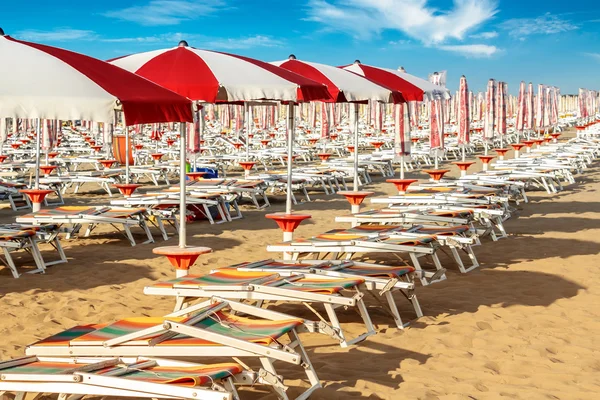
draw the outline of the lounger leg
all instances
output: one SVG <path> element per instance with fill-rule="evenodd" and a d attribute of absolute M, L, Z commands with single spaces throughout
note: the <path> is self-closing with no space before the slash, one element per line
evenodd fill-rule
<path fill-rule="evenodd" d="M 150 230 L 148 225 L 144 219 L 141 219 L 139 220 L 140 226 L 144 231 L 146 233 L 147 237 L 148 240 L 144 243 L 154 243 L 154 241 L 153 236 Z"/>
<path fill-rule="evenodd" d="M 308 379 L 311 385 L 312 386 L 295 399 L 300 400 L 308 399 L 312 393 L 317 389 L 322 387 L 320 381 L 312 364 L 304 348 L 296 331 L 294 329 L 288 334 L 292 343 L 296 343 L 295 349 L 300 355 L 303 361 L 301 365 L 305 370 Z"/>
<path fill-rule="evenodd" d="M 419 318 L 423 317 L 423 313 L 419 302 L 417 297 L 416 294 L 413 293 L 412 295 L 409 295 L 409 300 L 413 306 L 414 309 L 416 314 L 417 318 Z"/>
<path fill-rule="evenodd" d="M 162 236 L 165 241 L 169 239 L 168 235 L 165 228 L 162 218 L 160 215 L 155 215 L 156 221 L 156 223 Z"/>
<path fill-rule="evenodd" d="M 387 290 L 384 295 L 387 301 L 390 311 L 393 316 L 395 322 L 398 329 L 404 329 L 404 326 L 400 315 L 396 304 L 393 296 L 391 290 Z"/>
<path fill-rule="evenodd" d="M 135 240 L 128 226 L 124 224 L 123 226 L 126 237 L 128 238 L 130 242 L 132 247 L 134 247 L 136 244 Z"/>
<path fill-rule="evenodd" d="M 182 296 L 177 296 L 176 299 L 176 303 L 173 311 L 175 312 L 179 311 L 185 307 L 187 298 Z"/>
<path fill-rule="evenodd" d="M 30 237 L 31 238 L 28 238 L 30 249 L 31 247 L 31 252 L 37 267 L 37 269 L 33 271 L 31 271 L 31 273 L 35 273 L 39 272 L 44 273 L 46 269 L 46 266 L 41 254 L 41 253 L 34 238 Z"/>
<path fill-rule="evenodd" d="M 285 389 L 287 389 L 279 380 L 278 384 L 272 384 L 270 387 L 276 394 L 281 400 L 290 400 L 286 393 Z M 263 369 L 273 377 L 277 377 L 276 371 L 271 360 L 265 357 L 260 357 L 260 361 L 263 367 Z M 260 376 L 260 371 L 259 374 Z"/>
<path fill-rule="evenodd" d="M 460 255 L 455 247 L 451 245 L 449 247 L 458 266 L 461 273 L 465 273 L 467 272 L 460 256 Z"/>
<path fill-rule="evenodd" d="M 466 245 L 464 249 L 464 250 L 468 255 L 471 260 L 472 264 L 472 266 L 467 269 L 467 273 L 468 272 L 480 266 L 471 245 Z"/>
<path fill-rule="evenodd" d="M 2 251 L 3 251 L 5 257 L 6 263 L 11 271 L 12 274 L 14 278 L 19 278 L 19 274 L 12 258 L 9 251 L 6 247 L 2 247 Z"/>
<path fill-rule="evenodd" d="M 331 304 L 325 302 L 324 306 L 327 313 L 330 321 L 330 325 L 334 327 L 337 331 L 339 336 L 341 338 L 340 347 L 347 347 L 349 346 L 342 328 L 341 327 L 338 319 L 335 310 Z"/>

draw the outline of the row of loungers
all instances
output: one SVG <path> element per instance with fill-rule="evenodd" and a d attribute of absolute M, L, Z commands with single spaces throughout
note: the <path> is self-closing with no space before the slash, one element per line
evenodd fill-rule
<path fill-rule="evenodd" d="M 89 395 L 181 399 L 240 399 L 237 387 L 263 385 L 282 399 L 289 399 L 292 391 L 297 399 L 306 399 L 322 385 L 302 343 L 300 332 L 326 335 L 344 347 L 358 343 L 376 333 L 367 305 L 367 299 L 373 298 L 389 312 L 397 329 L 405 328 L 396 303 L 398 299 L 407 299 L 417 317 L 424 315 L 415 294 L 415 278 L 425 285 L 444 280 L 445 274 L 436 252 L 445 246 L 464 251 L 473 263 L 467 267 L 453 257 L 462 273 L 478 266 L 473 250 L 483 235 L 490 235 L 494 241 L 506 235 L 502 222 L 513 212 L 508 202 L 522 195 L 516 180 L 507 180 L 502 184 L 469 188 L 456 181 L 439 182 L 418 187 L 406 194 L 375 201 L 388 204 L 388 210 L 340 217 L 353 224 L 351 228 L 334 230 L 306 239 L 297 239 L 269 247 L 269 250 L 286 253 L 295 259 L 282 261 L 271 259 L 219 268 L 203 275 L 188 275 L 148 286 L 143 291 L 149 295 L 175 297 L 175 312 L 161 317 L 136 317 L 108 323 L 77 326 L 27 346 L 25 357 L 0 363 L 0 392 L 16 392 L 21 400 L 26 392 L 70 394 L 62 398 L 74 400 Z M 377 253 L 382 251 L 397 255 L 408 254 L 413 266 L 384 266 L 350 260 L 357 253 Z M 365 332 L 351 339 L 339 320 L 339 309 L 353 309 L 360 315 Z M 276 368 L 282 363 L 297 366 L 304 378 L 301 387 L 288 391 L 287 380 Z M 314 320 L 295 317 L 269 309 L 274 304 L 284 303 L 308 308 L 315 316 Z M 423 257 L 431 258 L 435 271 L 425 271 L 418 260 Z M 215 364 L 198 364 L 218 357 L 231 359 L 226 362 Z M 316 255 L 316 259 L 299 259 L 309 255 Z"/>

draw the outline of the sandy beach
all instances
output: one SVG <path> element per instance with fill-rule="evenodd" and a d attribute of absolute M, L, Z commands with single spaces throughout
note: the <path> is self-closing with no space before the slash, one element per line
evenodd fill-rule
<path fill-rule="evenodd" d="M 498 242 L 485 238 L 482 245 L 474 248 L 482 268 L 461 275 L 446 254 L 440 257 L 450 271 L 447 281 L 416 290 L 425 316 L 417 320 L 408 304 L 400 302 L 403 318 L 411 324 L 402 332 L 390 326 L 391 319 L 371 302 L 371 314 L 379 333 L 356 346 L 344 350 L 323 336 L 304 334 L 303 338 L 324 387 L 310 398 L 319 399 L 371 398 L 376 399 L 597 399 L 600 395 L 600 253 L 600 170 L 597 166 L 576 177 L 578 182 L 554 197 L 541 192 L 529 192 L 531 203 L 522 205 L 506 225 L 509 237 Z M 107 322 L 130 316 L 158 316 L 168 313 L 174 305 L 173 299 L 147 296 L 142 293 L 143 287 L 155 281 L 174 277 L 174 272 L 165 259 L 152 253 L 152 248 L 165 244 L 155 233 L 156 244 L 132 246 L 118 234 L 94 233 L 91 238 L 63 241 L 69 263 L 51 267 L 45 275 L 27 275 L 13 280 L 8 269 L 0 269 L 0 360 L 22 356 L 27 344 L 77 324 Z M 281 233 L 264 214 L 283 210 L 284 198 L 277 198 L 266 212 L 243 206 L 244 219 L 221 225 L 194 222 L 188 226 L 188 244 L 212 247 L 215 253 L 201 257 L 191 270 L 196 274 L 243 261 L 251 261 L 280 256 L 266 252 L 266 245 L 281 241 Z M 312 218 L 295 232 L 298 238 L 345 225 L 333 222 L 334 216 L 349 213 L 349 205 L 340 195 L 313 194 L 313 202 L 298 205 L 295 210 L 311 214 Z M 103 204 L 109 198 L 94 192 L 67 197 L 69 204 Z M 299 393 L 300 375 L 296 369 L 280 365 L 280 372 L 289 377 L 290 394 Z M 376 176 L 375 183 L 368 188 L 380 196 L 394 194 L 395 188 Z M 352 332 L 361 333 L 357 314 L 342 311 L 342 323 Z M 257 388 L 253 390 L 241 389 L 242 398 L 275 399 L 274 395 Z M 300 307 L 282 306 L 277 310 L 308 318 L 315 318 L 309 311 Z M 0 223 L 14 222 L 15 212 L 3 208 L 0 212 Z M 414 177 L 425 178 L 424 174 L 412 173 Z M 50 258 L 49 248 L 43 250 Z"/>

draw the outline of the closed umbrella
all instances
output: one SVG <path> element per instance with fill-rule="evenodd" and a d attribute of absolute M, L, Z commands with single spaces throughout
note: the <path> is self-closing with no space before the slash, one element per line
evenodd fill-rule
<path fill-rule="evenodd" d="M 524 80 L 520 82 L 517 104 L 516 126 L 515 126 L 517 134 L 517 144 L 519 141 L 519 134 L 523 132 L 525 123 L 526 107 L 525 84 Z"/>
<path fill-rule="evenodd" d="M 494 79 L 489 79 L 485 99 L 484 127 L 484 141 L 488 142 L 493 140 L 494 136 L 495 112 L 495 91 L 496 87 Z M 488 147 L 486 142 L 484 145 L 485 156 L 488 154 Z"/>
<path fill-rule="evenodd" d="M 465 76 L 464 75 L 460 78 L 457 102 L 458 104 L 457 123 L 458 143 L 462 150 L 462 161 L 465 161 L 465 147 L 469 144 L 470 140 L 469 134 L 470 128 L 470 108 L 468 84 Z"/>

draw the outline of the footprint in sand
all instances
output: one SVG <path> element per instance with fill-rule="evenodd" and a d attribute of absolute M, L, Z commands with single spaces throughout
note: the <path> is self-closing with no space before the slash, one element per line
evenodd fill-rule
<path fill-rule="evenodd" d="M 492 330 L 492 326 L 488 323 L 486 322 L 480 321 L 476 323 L 476 326 L 481 330 Z"/>

